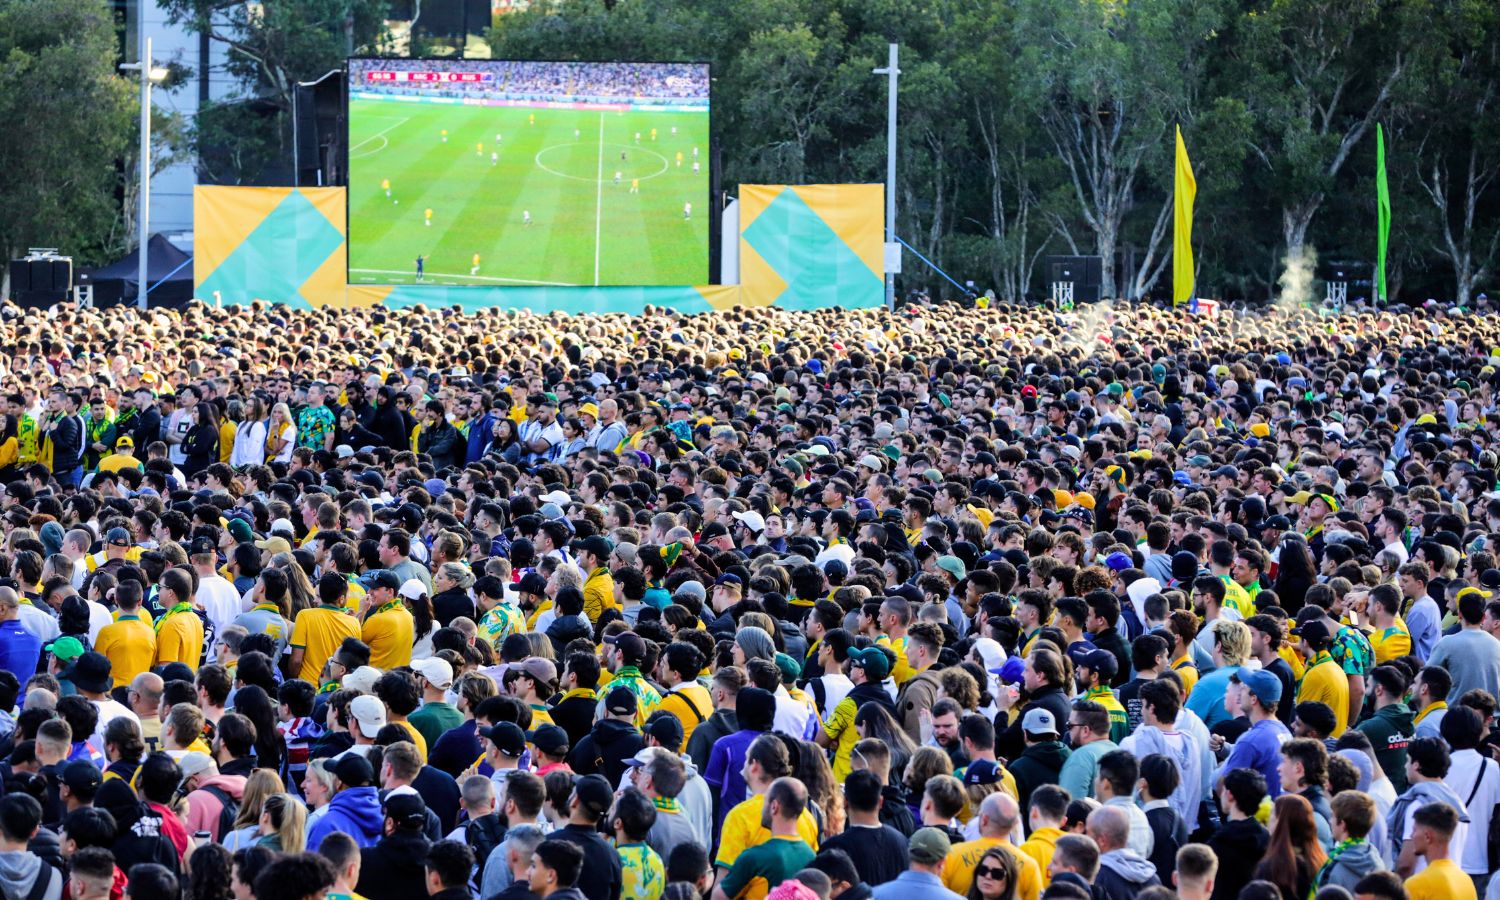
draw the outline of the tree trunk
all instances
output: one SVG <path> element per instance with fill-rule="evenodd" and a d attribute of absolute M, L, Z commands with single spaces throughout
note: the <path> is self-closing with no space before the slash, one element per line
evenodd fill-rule
<path fill-rule="evenodd" d="M 1323 194 L 1319 193 L 1298 205 L 1283 208 L 1283 218 L 1284 241 L 1286 248 L 1286 257 L 1290 260 L 1300 260 L 1306 252 L 1306 238 L 1311 223 L 1324 198 Z"/>

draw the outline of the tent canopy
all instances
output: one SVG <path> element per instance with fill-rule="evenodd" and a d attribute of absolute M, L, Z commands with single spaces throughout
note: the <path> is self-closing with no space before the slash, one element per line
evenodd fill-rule
<path fill-rule="evenodd" d="M 194 288 L 192 258 L 160 234 L 153 234 L 148 241 L 148 259 L 149 301 L 152 306 L 182 306 L 191 300 Z M 139 251 L 133 251 L 116 262 L 81 274 L 78 283 L 94 285 L 94 305 L 106 306 L 135 301 L 138 295 Z"/>

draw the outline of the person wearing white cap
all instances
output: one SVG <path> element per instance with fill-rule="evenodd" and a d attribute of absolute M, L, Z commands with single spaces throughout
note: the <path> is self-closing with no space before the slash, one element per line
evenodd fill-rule
<path fill-rule="evenodd" d="M 424 736 L 429 747 L 434 746 L 443 733 L 463 723 L 463 714 L 454 706 L 446 701 L 446 692 L 452 686 L 454 678 L 452 665 L 446 660 L 434 656 L 426 659 L 414 661 L 412 667 L 417 675 L 422 691 L 422 705 L 408 717 L 408 721 Z"/>
<path fill-rule="evenodd" d="M 350 701 L 347 709 L 348 727 L 355 740 L 354 745 L 333 758 L 338 759 L 351 754 L 361 756 L 367 756 L 379 731 L 387 722 L 385 705 L 377 698 L 370 695 L 363 695 Z"/>

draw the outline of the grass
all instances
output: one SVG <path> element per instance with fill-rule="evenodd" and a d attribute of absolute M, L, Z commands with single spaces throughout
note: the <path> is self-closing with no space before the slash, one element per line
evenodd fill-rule
<path fill-rule="evenodd" d="M 624 112 L 512 107 L 472 107 L 383 100 L 350 99 L 349 281 L 368 284 L 414 284 L 417 255 L 425 257 L 425 283 L 467 285 L 694 285 L 708 281 L 709 201 L 709 115 L 683 112 Z M 699 149 L 700 172 L 692 173 L 693 148 Z M 475 252 L 482 258 L 477 275 L 470 275 Z M 631 179 L 639 179 L 639 193 L 630 193 Z M 685 203 L 692 203 L 692 218 L 684 219 Z M 390 181 L 390 199 L 381 187 L 383 179 Z M 426 209 L 432 209 L 431 225 L 423 224 Z M 523 223 L 523 211 L 530 211 L 531 225 Z"/>

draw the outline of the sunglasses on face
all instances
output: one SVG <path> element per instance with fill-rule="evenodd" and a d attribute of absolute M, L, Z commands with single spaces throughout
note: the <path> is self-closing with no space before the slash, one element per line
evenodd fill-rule
<path fill-rule="evenodd" d="M 980 865 L 975 870 L 976 876 L 982 878 L 988 878 L 996 880 L 1004 880 L 1008 877 L 1006 871 L 1000 867 L 991 867 Z"/>

